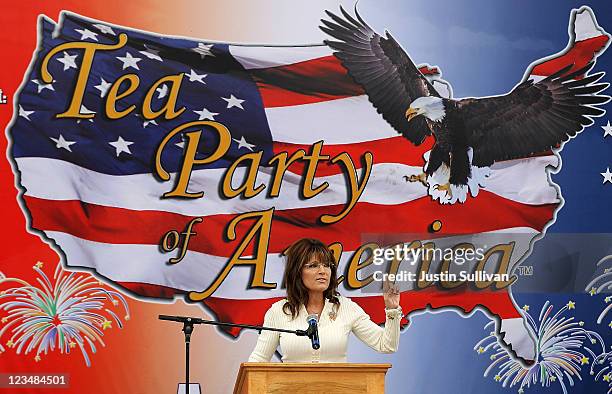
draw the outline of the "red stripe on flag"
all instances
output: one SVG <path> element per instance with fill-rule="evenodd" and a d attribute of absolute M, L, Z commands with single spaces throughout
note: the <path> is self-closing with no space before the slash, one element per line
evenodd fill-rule
<path fill-rule="evenodd" d="M 269 244 L 269 253 L 279 253 L 298 238 L 313 237 L 328 243 L 341 242 L 346 251 L 355 250 L 364 243 L 363 234 L 413 234 L 414 239 L 431 238 L 484 232 L 517 227 L 527 227 L 541 231 L 551 219 L 558 204 L 528 205 L 505 199 L 482 189 L 477 198 L 468 199 L 463 205 L 442 205 L 428 197 L 397 205 L 383 205 L 361 202 L 340 222 L 330 225 L 321 225 L 317 219 L 324 214 L 336 214 L 342 210 L 342 205 L 281 210 L 275 211 Z M 25 201 L 31 215 L 33 228 L 67 233 L 83 239 L 112 244 L 142 244 L 157 245 L 168 230 L 182 231 L 193 217 L 169 212 L 157 211 L 140 211 L 102 206 L 78 201 L 61 201 L 47 200 L 26 196 Z M 224 239 L 226 227 L 236 214 L 207 215 L 203 222 L 194 226 L 197 236 L 192 237 L 188 249 L 212 255 L 229 257 L 233 250 Z M 239 240 L 253 226 L 253 220 L 242 220 L 235 229 Z M 434 234 L 427 234 L 428 227 L 436 220 L 442 221 L 442 230 Z M 253 245 L 248 246 L 244 255 L 253 254 Z"/>
<path fill-rule="evenodd" d="M 547 76 L 556 72 L 570 64 L 575 64 L 568 73 L 575 71 L 586 66 L 593 59 L 595 54 L 605 47 L 609 37 L 602 35 L 581 41 L 577 41 L 567 52 L 559 56 L 546 61 L 535 66 L 531 73 L 532 75 Z"/>
<path fill-rule="evenodd" d="M 152 298 L 172 299 L 176 295 L 184 294 L 188 292 L 181 290 L 165 286 L 153 284 L 136 282 L 120 282 L 112 281 L 122 287 L 132 292 L 141 296 Z"/>
<path fill-rule="evenodd" d="M 440 74 L 438 67 L 430 67 L 426 65 L 424 66 L 419 67 L 419 71 L 424 75 L 434 76 Z"/>
<path fill-rule="evenodd" d="M 281 107 L 314 103 L 366 94 L 363 88 L 353 80 L 337 58 L 332 55 L 282 66 L 248 70 L 258 87 L 265 108 Z M 426 75 L 439 75 L 438 67 L 421 66 L 420 71 Z"/>
<path fill-rule="evenodd" d="M 289 106 L 312 103 L 361 95 L 365 93 L 361 87 L 352 80 L 347 71 L 333 55 L 284 66 L 249 70 L 259 89 L 265 108 Z"/>

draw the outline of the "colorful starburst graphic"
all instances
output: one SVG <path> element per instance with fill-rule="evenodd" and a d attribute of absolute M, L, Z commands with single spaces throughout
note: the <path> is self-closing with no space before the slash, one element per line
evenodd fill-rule
<path fill-rule="evenodd" d="M 540 385 L 545 388 L 556 384 L 560 385 L 564 393 L 567 393 L 567 385 L 573 386 L 575 379 L 582 379 L 581 374 L 584 368 L 591 365 L 598 357 L 595 352 L 585 345 L 601 347 L 601 353 L 605 352 L 605 344 L 603 339 L 598 333 L 584 328 L 584 322 L 576 321 L 574 317 L 565 315 L 570 310 L 575 309 L 577 303 L 570 301 L 554 314 L 554 306 L 547 301 L 541 309 L 537 321 L 528 313 L 529 308 L 523 308 L 530 332 L 536 340 L 536 359 L 534 365 L 526 366 L 514 358 L 510 354 L 500 343 L 494 331 L 476 344 L 474 348 L 479 354 L 489 354 L 492 361 L 485 371 L 484 377 L 494 374 L 494 380 L 501 383 L 503 387 L 513 387 L 518 386 L 518 392 L 522 393 L 532 385 Z M 491 330 L 494 320 L 485 325 L 486 330 Z"/>
<path fill-rule="evenodd" d="M 108 308 L 109 304 L 114 308 L 121 304 L 124 312 L 124 320 L 129 320 L 129 307 L 124 297 L 116 291 L 103 288 L 101 283 L 88 274 L 64 271 L 58 263 L 51 281 L 42 269 L 44 263 L 38 262 L 33 267 L 38 276 L 37 285 L 33 285 L 22 279 L 7 277 L 0 272 L 0 311 L 7 311 L 0 321 L 0 353 L 7 349 L 15 349 L 17 354 L 35 353 L 34 361 L 39 361 L 41 356 L 56 350 L 65 355 L 78 346 L 87 366 L 92 366 L 88 351 L 96 353 L 96 342 L 105 346 L 102 338 L 105 330 L 112 327 L 114 322 L 119 328 L 123 327 L 122 321 L 117 314 Z M 19 287 L 2 288 L 8 283 L 17 283 Z"/>
<path fill-rule="evenodd" d="M 612 295 L 609 293 L 612 288 L 612 267 L 610 267 L 612 260 L 612 255 L 608 255 L 598 261 L 597 267 L 603 267 L 607 265 L 609 267 L 604 268 L 602 273 L 598 274 L 586 287 L 586 291 L 593 296 L 604 294 L 603 300 L 604 306 L 602 311 L 597 318 L 597 324 L 605 324 L 612 330 L 612 318 L 608 317 L 608 313 L 612 310 Z M 591 374 L 594 375 L 596 380 L 600 380 L 608 384 L 608 394 L 612 393 L 612 347 L 606 352 L 602 352 L 595 360 L 591 368 Z"/>

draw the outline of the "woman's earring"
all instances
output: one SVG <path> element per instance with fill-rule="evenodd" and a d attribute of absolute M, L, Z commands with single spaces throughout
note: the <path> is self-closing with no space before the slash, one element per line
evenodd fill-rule
<path fill-rule="evenodd" d="M 335 321 L 337 315 L 335 311 L 331 311 L 330 310 L 329 315 L 330 320 Z"/>

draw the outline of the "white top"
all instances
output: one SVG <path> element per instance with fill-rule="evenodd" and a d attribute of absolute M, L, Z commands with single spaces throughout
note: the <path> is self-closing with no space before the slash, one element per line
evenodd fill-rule
<path fill-rule="evenodd" d="M 283 362 L 346 362 L 346 352 L 348 341 L 348 336 L 351 331 L 363 342 L 376 351 L 382 353 L 392 353 L 398 350 L 401 314 L 401 308 L 386 310 L 386 320 L 384 328 L 375 324 L 360 306 L 348 298 L 339 296 L 340 305 L 334 320 L 333 311 L 334 304 L 326 299 L 318 324 L 318 330 L 320 342 L 320 349 L 316 350 L 312 349 L 311 341 L 308 337 L 270 331 L 262 331 L 255 347 L 248 360 L 250 362 L 269 362 L 280 343 Z M 287 300 L 283 299 L 273 304 L 265 314 L 263 326 L 294 330 L 307 330 L 307 318 L 308 314 L 303 304 L 300 309 L 299 314 L 294 320 L 281 309 Z"/>

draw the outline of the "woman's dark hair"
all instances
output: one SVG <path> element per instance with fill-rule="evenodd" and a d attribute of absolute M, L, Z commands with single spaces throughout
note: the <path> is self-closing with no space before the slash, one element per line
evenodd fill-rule
<path fill-rule="evenodd" d="M 302 269 L 314 255 L 321 263 L 329 262 L 331 266 L 330 284 L 323 294 L 324 298 L 335 304 L 334 308 L 337 312 L 339 305 L 338 293 L 337 264 L 331 251 L 326 245 L 317 239 L 303 238 L 295 242 L 285 251 L 286 261 L 286 265 L 284 275 L 284 281 L 287 291 L 287 301 L 283 306 L 284 314 L 291 315 L 294 320 L 299 313 L 301 305 L 307 305 L 308 299 L 308 290 L 303 283 L 302 278 Z"/>

